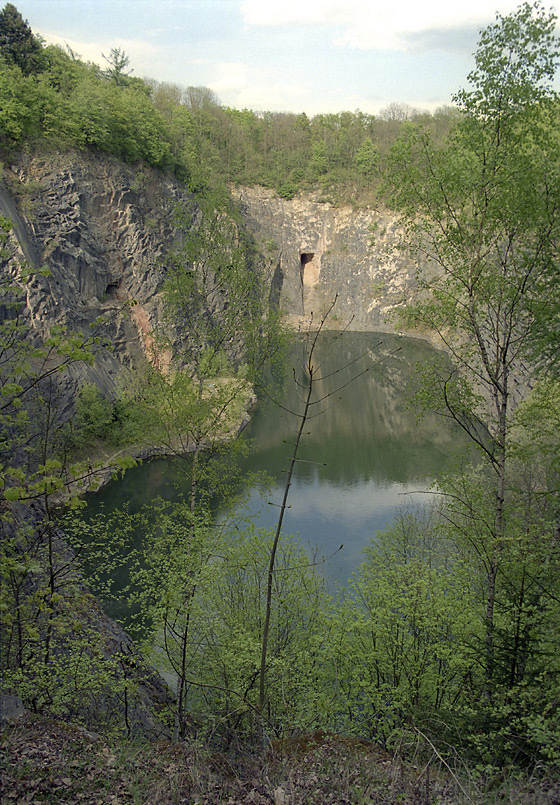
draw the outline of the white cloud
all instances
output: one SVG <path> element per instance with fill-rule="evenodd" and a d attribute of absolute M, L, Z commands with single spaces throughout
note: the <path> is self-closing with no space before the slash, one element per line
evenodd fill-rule
<path fill-rule="evenodd" d="M 249 71 L 248 66 L 242 63 L 224 62 L 214 65 L 216 76 L 211 83 L 210 88 L 219 94 L 230 92 L 239 91 L 247 87 L 249 80 Z"/>
<path fill-rule="evenodd" d="M 224 62 L 214 65 L 215 76 L 208 84 L 209 88 L 216 92 L 222 101 L 237 108 L 247 108 L 272 111 L 285 109 L 287 104 L 297 104 L 299 98 L 303 98 L 308 88 L 292 83 L 276 81 L 270 70 L 265 69 L 257 70 L 244 63 L 234 62 Z"/>
<path fill-rule="evenodd" d="M 287 109 L 298 109 L 301 105 L 300 100 L 306 99 L 307 88 L 291 84 L 272 84 L 266 85 L 256 85 L 248 86 L 242 91 L 238 93 L 235 106 L 239 108 L 248 108 L 261 111 L 283 111 Z"/>
<path fill-rule="evenodd" d="M 348 18 L 348 7 L 352 7 L 356 0 L 305 0 L 268 0 L 264 2 L 260 0 L 244 0 L 241 7 L 241 12 L 246 24 L 255 26 L 300 25 L 335 25 L 344 24 Z"/>
<path fill-rule="evenodd" d="M 386 511 L 417 502 L 421 493 L 422 501 L 436 493 L 430 493 L 427 483 L 409 484 L 388 482 L 383 486 L 374 481 L 362 481 L 345 487 L 343 493 L 328 482 L 307 483 L 296 480 L 290 492 L 290 512 L 299 518 L 310 516 L 315 510 L 323 517 L 343 518 L 349 522 L 368 520 L 372 518 L 372 510 L 377 510 L 381 514 Z"/>
<path fill-rule="evenodd" d="M 390 3 L 386 0 L 308 0 L 269 0 L 265 3 L 260 0 L 244 0 L 241 9 L 245 24 L 249 26 L 265 26 L 310 25 L 336 28 L 335 44 L 361 49 L 406 50 L 410 47 L 410 37 L 431 30 L 454 29 L 465 25 L 483 27 L 495 18 L 495 12 L 507 13 L 518 7 L 518 0 L 470 0 L 468 5 L 451 3 L 447 0 L 394 0 Z"/>

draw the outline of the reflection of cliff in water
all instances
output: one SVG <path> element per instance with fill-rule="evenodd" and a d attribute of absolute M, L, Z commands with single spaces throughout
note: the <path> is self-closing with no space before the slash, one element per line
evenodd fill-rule
<path fill-rule="evenodd" d="M 340 339 L 333 333 L 325 333 L 320 340 L 316 354 L 321 378 L 316 387 L 316 400 L 330 393 L 331 397 L 315 407 L 299 458 L 327 464 L 319 470 L 323 480 L 352 483 L 355 479 L 406 482 L 418 477 L 434 477 L 448 463 L 454 451 L 464 443 L 459 430 L 437 415 L 426 415 L 420 422 L 409 404 L 411 395 L 418 386 L 418 365 L 434 361 L 439 354 L 428 344 L 422 341 L 383 334 L 347 333 Z M 287 466 L 285 460 L 298 423 L 296 417 L 269 404 L 256 412 L 247 434 L 255 439 L 260 458 L 278 478 L 279 468 Z M 290 370 L 283 405 L 292 410 L 302 408 Z M 295 348 L 290 362 L 298 378 L 303 382 L 302 363 L 306 349 L 302 343 Z M 302 462 L 297 465 L 297 477 L 312 478 L 318 470 L 316 465 Z M 374 367 L 349 383 L 369 366 Z"/>
<path fill-rule="evenodd" d="M 417 422 L 414 412 L 406 405 L 418 380 L 416 364 L 434 361 L 438 355 L 429 345 L 418 340 L 363 333 L 345 333 L 339 341 L 331 332 L 323 337 L 318 353 L 323 379 L 317 386 L 318 396 L 344 384 L 373 361 L 379 364 L 327 401 L 324 412 L 309 420 L 294 474 L 284 524 L 285 532 L 299 535 L 303 543 L 317 546 L 321 555 L 335 557 L 320 570 L 327 578 L 344 583 L 363 559 L 362 549 L 374 537 L 377 530 L 385 528 L 401 505 L 429 503 L 430 495 L 424 494 L 430 481 L 450 464 L 452 454 L 464 444 L 461 434 L 445 420 L 432 416 Z M 252 515 L 259 526 L 274 531 L 298 421 L 279 407 L 268 403 L 260 407 L 247 431 L 255 439 L 249 456 L 241 470 L 247 486 L 246 499 L 239 513 Z M 159 459 L 128 470 L 123 479 L 109 485 L 90 499 L 90 511 L 110 510 L 126 501 L 131 512 L 158 495 L 174 501 L 188 485 L 182 472 L 185 468 L 184 460 Z M 269 474 L 276 481 L 264 495 L 249 474 L 252 470 Z M 293 408 L 298 401 L 290 370 L 285 396 L 280 399 L 284 407 Z M 289 363 L 301 373 L 302 346 L 298 344 Z M 345 365 L 347 370 L 331 374 Z M 365 357 L 349 366 L 361 354 Z M 220 516 L 220 505 L 217 501 L 216 512 Z M 391 356 L 379 363 L 381 356 Z"/>

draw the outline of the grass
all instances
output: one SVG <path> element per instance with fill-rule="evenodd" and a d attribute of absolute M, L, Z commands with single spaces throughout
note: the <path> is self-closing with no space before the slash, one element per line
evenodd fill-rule
<path fill-rule="evenodd" d="M 155 742 L 132 742 L 88 732 L 78 726 L 49 718 L 26 715 L 4 731 L 0 745 L 0 768 L 3 780 L 2 803 L 69 805 L 218 805 L 394 805 L 491 805 L 550 805 L 560 802 L 560 780 L 514 776 L 490 782 L 462 772 L 461 778 L 435 754 L 423 754 L 406 761 L 396 753 L 392 755 L 369 742 L 319 732 L 274 743 L 264 755 L 241 750 L 225 754 L 187 743 Z"/>

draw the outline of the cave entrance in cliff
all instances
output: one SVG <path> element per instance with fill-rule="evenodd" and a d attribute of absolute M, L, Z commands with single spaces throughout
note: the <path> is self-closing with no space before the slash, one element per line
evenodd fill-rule
<path fill-rule="evenodd" d="M 108 299 L 117 299 L 119 295 L 119 283 L 108 283 L 105 293 L 105 297 Z"/>
<path fill-rule="evenodd" d="M 317 281 L 317 267 L 315 263 L 315 253 L 301 253 L 300 258 L 300 271 L 302 284 L 305 286 L 314 285 Z"/>

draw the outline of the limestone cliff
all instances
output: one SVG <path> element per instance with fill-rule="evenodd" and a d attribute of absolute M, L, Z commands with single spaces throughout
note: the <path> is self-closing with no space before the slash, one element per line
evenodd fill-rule
<path fill-rule="evenodd" d="M 104 334 L 112 343 L 112 352 L 100 351 L 95 368 L 81 366 L 77 371 L 83 380 L 95 381 L 107 394 L 113 392 L 123 368 L 136 364 L 145 353 L 147 335 L 157 317 L 159 294 L 164 273 L 163 258 L 173 239 L 173 229 L 170 222 L 173 201 L 182 193 L 176 184 L 148 168 L 134 169 L 107 157 L 66 154 L 39 158 L 20 157 L 15 163 L 5 168 L 0 190 L 0 212 L 12 221 L 16 252 L 33 268 L 48 267 L 49 276 L 36 275 L 27 287 L 27 308 L 32 331 L 39 337 L 44 336 L 53 324 L 65 324 L 70 331 L 92 332 L 90 326 L 101 315 L 108 319 Z M 136 305 L 123 309 L 123 304 L 133 299 Z"/>
<path fill-rule="evenodd" d="M 335 207 L 328 203 L 322 203 L 310 197 L 287 200 L 281 198 L 273 191 L 261 188 L 236 188 L 232 191 L 247 226 L 259 245 L 264 258 L 269 264 L 273 297 L 295 325 L 307 326 L 312 314 L 316 321 L 328 308 L 337 294 L 338 300 L 330 320 L 330 327 L 350 326 L 352 330 L 380 331 L 393 330 L 393 326 L 387 314 L 408 301 L 416 290 L 415 267 L 395 250 L 398 238 L 397 224 L 393 214 L 377 209 L 355 209 L 349 206 Z"/>
<path fill-rule="evenodd" d="M 157 319 L 166 253 L 175 238 L 171 215 L 174 201 L 187 194 L 176 182 L 144 166 L 135 168 L 105 156 L 74 154 L 35 156 L 24 154 L 5 167 L 0 188 L 0 213 L 13 220 L 14 248 L 35 269 L 46 265 L 51 276 L 36 276 L 27 288 L 27 303 L 32 329 L 41 337 L 53 323 L 64 323 L 71 330 L 89 331 L 89 325 L 102 315 L 111 317 L 106 331 L 114 351 L 101 353 L 95 368 L 80 367 L 78 379 L 94 381 L 108 394 L 114 392 L 124 368 L 135 365 L 145 357 L 151 327 Z M 263 188 L 234 188 L 232 192 L 246 226 L 257 246 L 255 259 L 264 263 L 270 283 L 270 297 L 296 326 L 305 326 L 311 317 L 320 317 L 338 293 L 338 301 L 330 324 L 357 330 L 392 330 L 386 314 L 409 299 L 415 288 L 414 266 L 391 250 L 397 240 L 396 222 L 389 213 L 373 209 L 337 208 L 310 198 L 286 200 Z M 122 303 L 133 300 L 137 304 L 123 312 Z M 70 374 L 64 382 L 76 385 L 78 377 Z"/>

